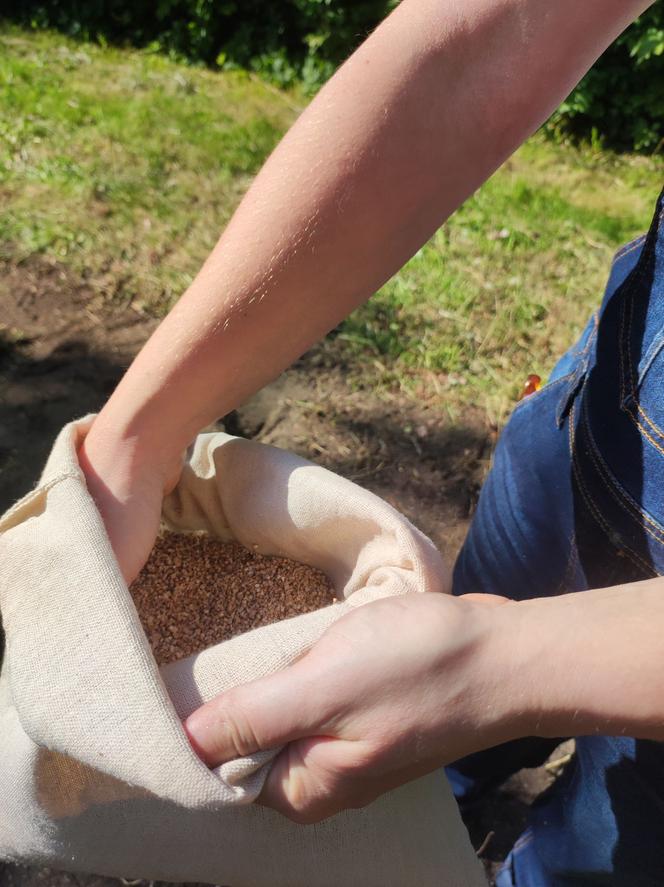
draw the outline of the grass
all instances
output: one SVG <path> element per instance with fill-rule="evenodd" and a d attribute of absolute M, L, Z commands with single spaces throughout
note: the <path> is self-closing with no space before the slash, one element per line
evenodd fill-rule
<path fill-rule="evenodd" d="M 664 170 L 661 161 L 639 157 L 623 157 L 554 145 L 537 136 L 529 141 L 368 304 L 348 321 L 339 337 L 372 357 L 383 384 L 396 383 L 415 389 L 420 398 L 433 391 L 457 416 L 459 407 L 478 403 L 494 421 L 502 421 L 530 371 L 546 377 L 562 352 L 572 343 L 601 298 L 613 251 L 648 227 Z"/>
<path fill-rule="evenodd" d="M 282 93 L 247 75 L 215 73 L 181 65 L 157 55 L 70 42 L 58 35 L 7 29 L 0 31 L 0 252 L 16 260 L 43 252 L 62 261 L 110 299 L 132 300 L 151 312 L 164 313 L 192 279 L 258 167 L 296 115 L 298 95 Z M 314 352 L 314 362 L 343 363 L 353 384 L 373 387 L 378 396 L 398 388 L 409 397 L 436 401 L 455 418 L 470 405 L 481 408 L 493 421 L 502 421 L 529 371 L 547 375 L 561 351 L 568 347 L 601 297 L 612 252 L 647 227 L 664 171 L 664 161 L 555 145 L 535 135 L 366 306 L 356 312 Z"/>
<path fill-rule="evenodd" d="M 48 33 L 28 34 L 12 29 L 0 33 L 0 189 L 4 207 L 0 220 L 0 244 L 19 259 L 37 252 L 50 254 L 84 274 L 113 295 L 139 299 L 152 310 L 164 311 L 181 292 L 212 246 L 250 180 L 293 117 L 292 101 L 240 74 L 220 77 L 207 71 L 179 66 L 159 56 L 73 43 Z"/>

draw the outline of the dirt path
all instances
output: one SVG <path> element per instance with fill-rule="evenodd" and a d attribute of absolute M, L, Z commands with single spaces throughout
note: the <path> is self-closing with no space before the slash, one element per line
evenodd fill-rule
<path fill-rule="evenodd" d="M 400 394 L 381 401 L 371 392 L 351 388 L 340 370 L 323 369 L 307 356 L 293 368 L 224 420 L 225 430 L 295 451 L 373 490 L 403 512 L 432 539 L 451 562 L 461 544 L 487 467 L 494 438 L 478 416 L 470 416 L 464 425 L 450 425 L 435 405 L 422 406 Z M 4 307 L 0 324 L 0 513 L 32 487 L 36 480 L 55 436 L 65 422 L 99 409 L 156 323 L 130 306 L 109 306 L 61 267 L 40 259 L 22 263 L 0 265 L 0 304 Z M 468 824 L 474 846 L 484 845 L 482 855 L 490 872 L 522 830 L 530 801 L 554 779 L 546 769 L 522 771 L 468 815 Z M 69 875 L 36 868 L 0 864 L 0 887 L 99 887 L 119 884 L 110 879 Z"/>

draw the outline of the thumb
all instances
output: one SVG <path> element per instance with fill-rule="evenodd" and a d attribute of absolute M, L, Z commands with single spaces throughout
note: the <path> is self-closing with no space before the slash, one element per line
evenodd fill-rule
<path fill-rule="evenodd" d="M 297 739 L 317 734 L 326 721 L 322 704 L 321 682 L 316 680 L 310 658 L 306 656 L 293 665 L 274 674 L 227 691 L 204 705 L 189 716 L 184 723 L 184 728 L 195 751 L 208 766 L 212 767 L 255 752 L 280 746 Z"/>

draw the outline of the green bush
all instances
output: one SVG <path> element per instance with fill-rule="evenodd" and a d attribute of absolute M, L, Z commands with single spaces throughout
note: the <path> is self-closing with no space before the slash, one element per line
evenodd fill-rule
<path fill-rule="evenodd" d="M 226 69 L 239 67 L 253 70 L 283 86 L 301 82 L 307 92 L 313 92 L 330 76 L 336 67 L 396 4 L 395 0 L 227 0 L 23 0 L 11 14 L 13 19 L 35 27 L 55 27 L 70 35 L 105 42 L 128 43 L 170 53 L 180 58 Z M 587 140 L 613 148 L 654 152 L 662 147 L 664 136 L 664 5 L 656 3 L 610 47 L 552 118 L 547 127 L 554 135 Z"/>
<path fill-rule="evenodd" d="M 70 35 L 104 42 L 125 43 L 167 51 L 178 57 L 226 69 L 240 67 L 257 71 L 283 86 L 302 80 L 309 91 L 316 89 L 332 74 L 335 68 L 388 12 L 396 0 L 288 0 L 280 2 L 261 0 L 158 0 L 154 2 L 122 0 L 23 0 L 11 17 L 34 27 L 54 27 Z"/>
<path fill-rule="evenodd" d="M 634 150 L 646 152 L 661 151 L 664 146 L 664 5 L 658 2 L 645 13 L 607 50 L 550 120 L 549 129 L 559 135 L 569 135 L 618 150 Z"/>

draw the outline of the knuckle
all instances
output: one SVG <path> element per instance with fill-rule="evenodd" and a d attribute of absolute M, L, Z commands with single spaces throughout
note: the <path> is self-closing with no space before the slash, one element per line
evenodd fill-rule
<path fill-rule="evenodd" d="M 304 793 L 293 786 L 289 786 L 288 790 L 281 796 L 269 800 L 267 804 L 290 820 L 300 825 L 312 825 L 320 822 L 337 811 L 330 808 L 329 801 L 324 803 L 320 799 Z"/>
<path fill-rule="evenodd" d="M 226 735 L 229 743 L 235 751 L 238 757 L 245 756 L 260 749 L 260 744 L 252 723 L 251 716 L 244 706 L 240 696 L 231 690 L 224 698 L 218 714 L 219 724 L 222 730 Z"/>
<path fill-rule="evenodd" d="M 288 783 L 286 793 L 287 815 L 294 821 L 300 824 L 307 825 L 318 823 L 338 812 L 343 806 L 339 803 L 340 787 L 335 777 L 331 779 L 329 774 L 308 770 L 293 773 Z"/>

